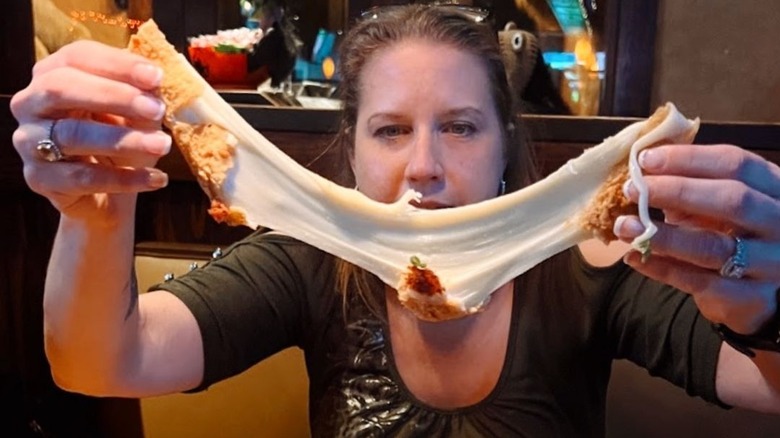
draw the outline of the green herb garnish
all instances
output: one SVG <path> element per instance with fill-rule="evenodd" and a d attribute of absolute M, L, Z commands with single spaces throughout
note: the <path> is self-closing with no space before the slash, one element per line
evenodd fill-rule
<path fill-rule="evenodd" d="M 415 267 L 419 269 L 425 269 L 427 265 L 427 264 L 422 262 L 419 257 L 415 255 L 410 258 L 410 263 Z"/>
<path fill-rule="evenodd" d="M 230 44 L 219 44 L 213 47 L 216 52 L 230 54 L 238 54 L 242 53 L 244 49 L 240 47 Z"/>
<path fill-rule="evenodd" d="M 648 239 L 638 244 L 638 249 L 641 255 L 641 262 L 644 263 L 648 260 L 651 254 L 651 247 L 650 240 Z"/>

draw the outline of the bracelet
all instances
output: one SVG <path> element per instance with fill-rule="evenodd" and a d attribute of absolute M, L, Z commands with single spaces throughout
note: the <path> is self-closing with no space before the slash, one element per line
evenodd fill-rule
<path fill-rule="evenodd" d="M 780 287 L 776 293 L 778 304 L 775 314 L 758 332 L 750 335 L 745 335 L 734 332 L 724 324 L 714 324 L 712 325 L 723 341 L 741 353 L 752 358 L 756 355 L 754 350 L 758 350 L 780 352 Z"/>

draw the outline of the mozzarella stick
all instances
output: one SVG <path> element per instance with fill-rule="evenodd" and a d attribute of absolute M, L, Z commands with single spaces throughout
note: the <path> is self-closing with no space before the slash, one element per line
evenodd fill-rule
<path fill-rule="evenodd" d="M 171 132 L 198 182 L 213 202 L 210 212 L 216 220 L 253 228 L 263 226 L 289 235 L 368 270 L 398 292 L 400 302 L 423 320 L 438 321 L 462 317 L 482 310 L 497 288 L 548 258 L 594 236 L 605 242 L 616 239 L 611 229 L 618 215 L 638 211 L 623 195 L 621 188 L 630 174 L 641 194 L 638 213 L 647 229 L 651 229 L 645 188 L 640 169 L 629 165 L 642 149 L 663 143 L 690 142 L 698 130 L 699 120 L 688 120 L 669 102 L 649 118 L 632 124 L 583 153 L 542 180 L 519 191 L 474 204 L 449 209 L 431 210 L 419 209 L 409 203 L 421 195 L 410 190 L 392 204 L 379 203 L 352 189 L 345 188 L 304 168 L 262 136 L 219 96 L 168 42 L 152 20 L 142 25 L 130 44 L 130 49 L 160 64 L 165 73 L 160 95 L 168 106 L 164 122 Z M 652 230 L 635 245 L 646 249 Z"/>

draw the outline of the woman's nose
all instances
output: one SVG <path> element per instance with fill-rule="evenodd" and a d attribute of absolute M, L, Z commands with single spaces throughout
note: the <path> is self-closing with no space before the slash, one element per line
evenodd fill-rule
<path fill-rule="evenodd" d="M 410 154 L 406 169 L 406 177 L 410 182 L 421 183 L 431 180 L 437 180 L 441 178 L 443 174 L 441 151 L 435 135 L 427 132 L 415 134 L 414 142 L 410 150 Z"/>

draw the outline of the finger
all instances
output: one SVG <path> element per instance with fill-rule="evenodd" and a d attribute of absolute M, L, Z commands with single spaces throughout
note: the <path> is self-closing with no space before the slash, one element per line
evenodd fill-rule
<path fill-rule="evenodd" d="M 699 216 L 692 215 L 675 209 L 668 209 L 663 211 L 664 222 L 671 225 L 704 229 L 725 234 L 729 234 L 729 232 L 738 231 L 732 224 L 726 223 L 721 220 Z"/>
<path fill-rule="evenodd" d="M 154 190 L 167 186 L 168 180 L 168 175 L 156 168 L 138 168 L 106 166 L 92 162 L 81 162 L 61 161 L 56 163 L 38 162 L 24 167 L 25 179 L 32 190 L 44 196 L 61 195 L 76 197 L 98 193 L 134 193 Z"/>
<path fill-rule="evenodd" d="M 62 119 L 57 122 L 52 132 L 52 139 L 58 144 L 65 155 L 89 155 L 127 158 L 161 157 L 170 151 L 172 140 L 169 135 L 159 130 L 134 130 L 126 127 L 77 119 Z"/>
<path fill-rule="evenodd" d="M 34 76 L 42 75 L 63 67 L 68 67 L 84 71 L 90 74 L 133 85 L 143 90 L 149 91 L 159 87 L 162 79 L 162 69 L 142 56 L 130 52 L 126 50 L 113 47 L 90 40 L 81 40 L 65 46 L 52 55 L 45 58 L 34 66 L 33 71 Z"/>
<path fill-rule="evenodd" d="M 64 155 L 72 160 L 76 157 L 102 156 L 120 159 L 124 163 L 147 163 L 152 166 L 155 161 L 169 152 L 172 140 L 168 134 L 158 130 L 141 131 L 114 125 L 102 124 L 86 120 L 72 119 L 57 120 L 53 127 L 50 121 L 33 125 L 29 124 L 14 133 L 13 142 L 20 156 L 27 161 L 41 159 L 36 149 L 39 141 L 50 138 Z"/>
<path fill-rule="evenodd" d="M 161 120 L 164 113 L 165 106 L 161 100 L 152 94 L 126 83 L 92 75 L 77 69 L 66 67 L 35 77 L 29 88 L 19 93 L 24 93 L 18 105 L 36 109 L 30 112 L 41 118 L 64 118 L 74 111 L 86 110 L 92 113 L 109 113 L 131 119 Z"/>
<path fill-rule="evenodd" d="M 664 210 L 675 210 L 687 215 L 700 216 L 722 222 L 730 223 L 735 228 L 745 230 L 751 234 L 771 240 L 780 238 L 780 227 L 775 226 L 780 220 L 780 201 L 749 187 L 740 181 L 703 179 L 674 176 L 645 175 L 645 181 L 648 187 L 650 206 Z M 627 192 L 631 201 L 638 201 L 638 192 L 633 184 L 629 184 Z"/>
<path fill-rule="evenodd" d="M 750 187 L 776 199 L 780 199 L 780 167 L 756 154 L 732 145 L 668 145 L 642 151 L 638 157 L 640 165 L 646 173 L 683 176 L 694 178 L 719 179 L 732 179 L 741 181 Z"/>
<path fill-rule="evenodd" d="M 34 159 L 36 153 L 35 149 L 38 141 L 48 138 L 49 133 L 48 128 L 42 123 L 29 123 L 21 125 L 12 133 L 12 142 L 17 152 L 24 161 L 30 161 Z"/>
<path fill-rule="evenodd" d="M 657 224 L 658 230 L 651 240 L 652 257 L 658 256 L 676 259 L 685 263 L 718 273 L 724 264 L 736 251 L 736 240 L 728 235 L 712 232 L 708 230 L 673 226 L 666 224 Z M 777 268 L 780 264 L 780 248 L 777 244 L 755 239 L 742 239 L 746 265 L 745 275 L 753 279 L 780 282 L 780 272 Z M 622 240 L 629 242 L 644 231 L 641 221 L 635 216 L 623 216 L 616 220 L 614 232 Z"/>
<path fill-rule="evenodd" d="M 719 269 L 723 263 L 733 252 L 733 239 L 724 235 L 719 235 L 703 230 L 678 227 L 658 223 L 656 232 L 651 241 L 652 256 L 672 257 L 694 265 L 698 267 L 712 270 Z M 637 216 L 620 216 L 615 223 L 614 232 L 621 240 L 630 241 L 642 234 L 645 228 Z"/>
<path fill-rule="evenodd" d="M 121 126 L 143 131 L 157 131 L 162 130 L 162 122 L 159 120 L 131 119 L 126 119 L 111 114 L 99 113 L 90 113 L 78 118 L 83 118 L 106 124 Z"/>
<path fill-rule="evenodd" d="M 653 256 L 643 262 L 641 254 L 633 251 L 624 256 L 624 262 L 643 275 L 676 288 L 686 293 L 691 294 L 702 314 L 709 320 L 716 323 L 724 323 L 734 330 L 743 333 L 751 333 L 757 331 L 766 319 L 766 311 L 769 301 L 775 299 L 776 284 L 747 279 L 733 279 L 723 278 L 709 270 L 685 263 L 675 259 L 658 256 Z"/>

